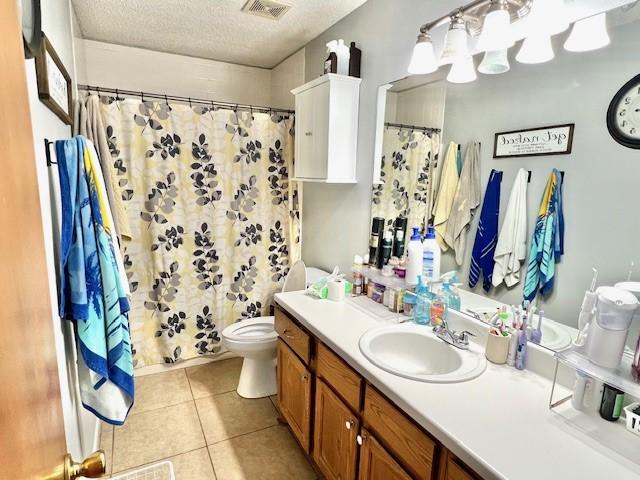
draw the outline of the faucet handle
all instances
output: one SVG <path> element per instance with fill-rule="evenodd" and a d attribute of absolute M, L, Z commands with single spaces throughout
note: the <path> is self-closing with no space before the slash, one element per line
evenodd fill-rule
<path fill-rule="evenodd" d="M 469 342 L 468 336 L 472 336 L 474 337 L 477 335 L 467 330 L 464 330 L 459 333 L 458 337 L 460 342 L 466 344 L 470 343 Z"/>

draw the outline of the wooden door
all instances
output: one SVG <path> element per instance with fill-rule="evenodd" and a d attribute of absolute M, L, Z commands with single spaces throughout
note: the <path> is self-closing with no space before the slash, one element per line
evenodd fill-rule
<path fill-rule="evenodd" d="M 318 379 L 316 383 L 316 403 L 314 429 L 314 435 L 313 458 L 322 471 L 327 480 L 354 480 L 356 475 L 357 457 L 357 443 L 356 439 L 359 428 L 359 422 L 349 409 L 340 399 L 322 380 Z"/>
<path fill-rule="evenodd" d="M 18 480 L 43 478 L 63 463 L 66 448 L 50 302 L 43 233 L 33 146 L 33 139 L 27 89 L 22 37 L 18 14 L 18 3 L 14 0 L 0 0 L 0 63 L 2 70 L 0 77 L 0 223 L 0 326 L 3 333 L 0 349 L 0 478 Z"/>
<path fill-rule="evenodd" d="M 411 477 L 380 444 L 367 430 L 363 429 L 361 436 L 360 464 L 359 475 L 359 480 L 411 480 Z"/>
<path fill-rule="evenodd" d="M 282 340 L 278 339 L 277 363 L 278 397 L 279 410 L 289 425 L 294 435 L 305 451 L 309 453 L 311 418 L 311 374 L 296 355 Z"/>

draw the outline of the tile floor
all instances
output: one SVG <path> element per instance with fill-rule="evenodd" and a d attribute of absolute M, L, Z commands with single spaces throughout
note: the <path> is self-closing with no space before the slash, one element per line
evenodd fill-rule
<path fill-rule="evenodd" d="M 167 459 L 172 461 L 177 480 L 286 480 L 315 480 L 317 476 L 287 428 L 277 423 L 274 397 L 251 400 L 240 398 L 235 391 L 242 359 L 231 359 L 209 364 L 136 378 L 136 401 L 125 425 L 117 428 L 103 423 L 101 447 L 106 452 L 109 474 L 121 473 L 145 465 Z"/>

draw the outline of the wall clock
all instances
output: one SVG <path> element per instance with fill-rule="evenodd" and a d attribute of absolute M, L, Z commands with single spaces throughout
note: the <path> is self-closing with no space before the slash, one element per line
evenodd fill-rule
<path fill-rule="evenodd" d="M 637 75 L 624 85 L 616 94 L 612 100 L 608 109 L 607 116 L 607 127 L 612 137 L 619 143 L 629 148 L 640 149 L 640 75 Z"/>
<path fill-rule="evenodd" d="M 41 25 L 41 15 L 40 0 L 21 0 L 21 21 L 25 58 L 33 58 L 39 49 L 42 38 Z"/>

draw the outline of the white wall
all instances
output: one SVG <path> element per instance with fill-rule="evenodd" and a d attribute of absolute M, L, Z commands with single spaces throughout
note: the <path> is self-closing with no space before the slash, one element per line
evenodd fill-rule
<path fill-rule="evenodd" d="M 622 85 L 639 73 L 637 47 L 640 43 L 640 21 L 610 29 L 611 45 L 601 50 L 579 54 L 566 52 L 562 48 L 562 36 L 556 40 L 557 59 L 542 65 L 523 65 L 513 61 L 511 72 L 497 76 L 479 76 L 478 81 L 465 85 L 450 85 L 448 89 L 444 131 L 445 142 L 451 140 L 464 144 L 471 140 L 482 141 L 481 168 L 483 192 L 492 167 L 503 171 L 500 223 L 504 217 L 507 201 L 517 171 L 520 167 L 533 171 L 528 193 L 528 239 L 531 234 L 542 194 L 550 171 L 554 167 L 566 172 L 563 191 L 563 203 L 565 219 L 565 254 L 557 267 L 554 291 L 543 307 L 548 316 L 575 327 L 583 293 L 590 283 L 592 266 L 599 269 L 599 284 L 610 284 L 625 279 L 630 261 L 640 265 L 640 251 L 636 240 L 640 235 L 640 221 L 635 217 L 634 207 L 640 204 L 640 151 L 622 147 L 612 139 L 606 128 L 606 112 L 611 99 Z M 495 132 L 575 122 L 573 149 L 571 155 L 493 159 L 492 152 Z M 519 303 L 522 298 L 522 282 L 509 291 L 505 288 L 492 289 L 491 296 L 506 303 Z M 466 286 L 471 249 L 479 215 L 478 211 L 469 233 L 467 255 L 461 271 Z M 454 268 L 455 264 L 450 253 L 443 256 L 443 271 Z M 478 284 L 476 291 L 481 294 L 482 288 Z"/>
<path fill-rule="evenodd" d="M 394 122 L 409 125 L 421 126 L 442 129 L 444 121 L 444 111 L 446 92 L 446 82 L 437 82 L 412 88 L 395 93 L 396 113 Z"/>
<path fill-rule="evenodd" d="M 75 344 L 70 322 L 62 322 L 57 315 L 58 309 L 56 279 L 58 246 L 60 219 L 60 199 L 56 166 L 47 168 L 44 145 L 44 137 L 51 140 L 68 138 L 71 134 L 70 127 L 66 125 L 38 99 L 34 59 L 26 61 L 27 77 L 37 169 L 46 256 L 49 281 L 52 316 L 58 361 L 60 384 L 66 437 L 68 450 L 77 459 L 82 458 L 94 448 L 97 434 L 97 422 L 94 416 L 84 410 L 78 401 L 79 397 L 76 380 L 75 351 Z M 42 3 L 42 28 L 71 76 L 75 78 L 72 34 L 72 24 L 69 0 L 51 0 Z"/>
<path fill-rule="evenodd" d="M 78 83 L 107 87 L 214 100 L 218 101 L 285 108 L 293 108 L 293 96 L 288 91 L 304 82 L 304 49 L 293 54 L 272 70 L 155 51 L 82 39 L 75 39 L 78 62 Z"/>

